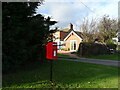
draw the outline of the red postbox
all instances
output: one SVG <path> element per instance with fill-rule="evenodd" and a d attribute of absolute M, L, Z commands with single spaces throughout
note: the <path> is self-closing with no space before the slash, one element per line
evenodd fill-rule
<path fill-rule="evenodd" d="M 55 42 L 49 42 L 48 44 L 47 42 L 46 49 L 46 58 L 49 59 L 57 59 L 57 43 Z"/>

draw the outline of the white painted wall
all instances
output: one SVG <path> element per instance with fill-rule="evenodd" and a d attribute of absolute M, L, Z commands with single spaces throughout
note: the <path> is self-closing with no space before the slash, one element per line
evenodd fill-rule
<path fill-rule="evenodd" d="M 60 39 L 57 39 L 53 42 L 56 42 L 58 46 L 58 49 L 61 49 L 65 43 L 64 41 L 60 41 Z"/>

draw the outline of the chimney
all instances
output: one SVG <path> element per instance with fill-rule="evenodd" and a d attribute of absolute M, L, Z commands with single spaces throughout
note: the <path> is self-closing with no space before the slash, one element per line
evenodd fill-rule
<path fill-rule="evenodd" d="M 70 27 L 68 28 L 73 30 L 73 26 L 70 22 L 69 26 Z"/>

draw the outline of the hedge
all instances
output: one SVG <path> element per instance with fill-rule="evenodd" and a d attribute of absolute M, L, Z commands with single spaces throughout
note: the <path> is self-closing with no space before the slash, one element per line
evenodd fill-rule
<path fill-rule="evenodd" d="M 105 44 L 95 43 L 84 42 L 80 43 L 78 50 L 78 52 L 77 53 L 81 56 L 92 55 L 96 55 L 109 54 L 110 53 L 110 49 L 116 49 L 116 45 L 114 44 Z"/>

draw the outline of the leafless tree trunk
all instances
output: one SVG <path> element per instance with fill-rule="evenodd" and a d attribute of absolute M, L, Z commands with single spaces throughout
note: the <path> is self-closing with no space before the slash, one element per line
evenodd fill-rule
<path fill-rule="evenodd" d="M 96 25 L 96 21 L 97 23 L 96 19 L 94 19 L 92 18 L 91 22 L 88 18 L 84 18 L 84 19 L 80 27 L 81 32 L 83 33 L 83 38 L 84 36 L 83 41 L 86 42 L 93 42 L 96 37 L 95 36 L 96 31 L 97 33 Z"/>

